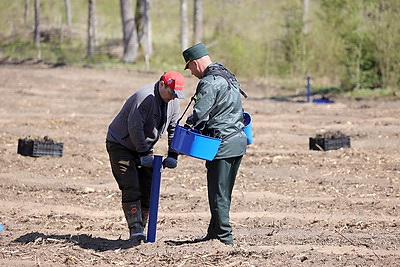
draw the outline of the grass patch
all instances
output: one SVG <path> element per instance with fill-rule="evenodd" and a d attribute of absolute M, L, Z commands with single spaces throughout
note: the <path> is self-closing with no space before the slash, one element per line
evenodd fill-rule
<path fill-rule="evenodd" d="M 360 89 L 352 91 L 346 92 L 343 95 L 351 99 L 360 100 L 367 100 L 388 99 L 400 99 L 400 91 L 397 89 L 386 88 L 388 89 Z"/>
<path fill-rule="evenodd" d="M 312 89 L 312 93 L 314 94 L 329 95 L 339 95 L 343 93 L 344 91 L 344 90 L 334 86 L 329 86 L 331 87 L 316 87 Z"/>

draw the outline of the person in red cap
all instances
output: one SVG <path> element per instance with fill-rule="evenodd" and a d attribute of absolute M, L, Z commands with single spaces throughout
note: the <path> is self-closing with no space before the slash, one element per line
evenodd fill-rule
<path fill-rule="evenodd" d="M 110 161 L 113 175 L 122 193 L 122 208 L 127 221 L 130 234 L 129 240 L 137 244 L 146 239 L 144 229 L 146 225 L 149 207 L 152 175 L 153 148 L 162 135 L 167 132 L 168 142 L 168 155 L 163 162 L 163 166 L 167 168 L 177 168 L 178 153 L 170 147 L 179 116 L 179 104 L 178 99 L 184 98 L 184 77 L 179 72 L 170 71 L 163 74 L 157 82 L 140 89 L 128 98 L 122 108 L 113 120 L 109 126 L 106 138 L 106 147 Z"/>

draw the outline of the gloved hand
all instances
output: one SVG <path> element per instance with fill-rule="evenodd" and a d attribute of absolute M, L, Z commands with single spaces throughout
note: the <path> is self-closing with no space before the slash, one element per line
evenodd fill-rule
<path fill-rule="evenodd" d="M 176 168 L 177 166 L 177 159 L 176 159 L 172 157 L 168 157 L 164 159 L 163 163 L 163 167 L 166 168 Z"/>
<path fill-rule="evenodd" d="M 140 164 L 145 167 L 151 168 L 153 163 L 153 159 L 152 155 L 149 154 L 145 156 L 141 156 L 140 159 Z"/>
<path fill-rule="evenodd" d="M 190 128 L 194 123 L 194 121 L 193 114 L 191 114 L 187 117 L 185 125 L 188 125 Z"/>

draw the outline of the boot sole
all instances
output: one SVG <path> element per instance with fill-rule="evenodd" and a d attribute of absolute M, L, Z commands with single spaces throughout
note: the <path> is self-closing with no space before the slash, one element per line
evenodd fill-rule
<path fill-rule="evenodd" d="M 130 236 L 130 240 L 145 241 L 146 239 L 146 235 L 143 233 L 137 233 L 133 234 Z"/>

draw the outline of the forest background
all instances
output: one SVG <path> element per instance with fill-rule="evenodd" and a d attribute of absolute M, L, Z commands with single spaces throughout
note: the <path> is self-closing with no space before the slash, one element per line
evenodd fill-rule
<path fill-rule="evenodd" d="M 243 80 L 261 81 L 269 79 L 288 88 L 295 88 L 304 83 L 308 76 L 312 77 L 313 89 L 324 93 L 345 93 L 351 95 L 369 94 L 381 97 L 399 97 L 400 73 L 400 27 L 398 21 L 400 10 L 400 0 L 364 0 L 360 1 L 346 0 L 262 0 L 202 0 L 202 34 L 201 41 L 208 46 L 213 60 L 222 62 Z M 58 0 L 40 0 L 41 40 L 40 46 L 35 46 L 33 37 L 34 29 L 34 1 L 12 0 L 1 0 L 0 5 L 0 57 L 3 62 L 34 59 L 61 65 L 67 64 L 71 65 L 117 67 L 155 71 L 173 70 L 182 71 L 183 65 L 181 39 L 180 0 L 151 0 L 150 12 L 152 44 L 153 51 L 146 65 L 144 53 L 140 53 L 132 64 L 122 63 L 123 44 L 120 0 L 95 0 L 96 24 L 96 42 L 93 55 L 87 56 L 88 38 L 88 9 L 90 0 L 71 0 L 71 24 L 67 23 L 64 1 Z M 187 1 L 190 35 L 188 46 L 196 42 L 193 37 L 194 1 Z M 24 10 L 26 2 L 31 6 L 26 15 Z"/>

